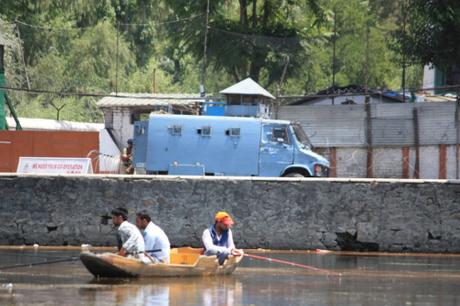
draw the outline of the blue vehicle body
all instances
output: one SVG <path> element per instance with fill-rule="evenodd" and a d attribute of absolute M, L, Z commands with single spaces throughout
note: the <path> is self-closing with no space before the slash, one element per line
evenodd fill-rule
<path fill-rule="evenodd" d="M 134 138 L 134 163 L 137 173 L 184 175 L 214 175 L 237 176 L 269 176 L 276 177 L 294 173 L 304 176 L 328 176 L 329 162 L 323 157 L 311 151 L 309 145 L 304 142 L 306 136 L 302 138 L 300 126 L 286 121 L 255 118 L 174 115 L 160 115 L 152 114 L 148 121 L 139 121 L 135 123 Z"/>

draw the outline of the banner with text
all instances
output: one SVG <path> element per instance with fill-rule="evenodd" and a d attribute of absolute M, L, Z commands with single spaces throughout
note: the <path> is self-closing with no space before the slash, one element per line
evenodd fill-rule
<path fill-rule="evenodd" d="M 90 158 L 63 158 L 41 157 L 20 157 L 17 169 L 17 173 L 27 173 L 44 174 L 42 173 L 51 174 L 92 174 L 93 170 L 91 160 Z"/>

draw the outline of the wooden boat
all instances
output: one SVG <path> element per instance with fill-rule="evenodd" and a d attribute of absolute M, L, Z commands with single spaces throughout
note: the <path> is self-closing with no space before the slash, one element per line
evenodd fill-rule
<path fill-rule="evenodd" d="M 112 253 L 107 253 L 97 254 L 90 252 L 81 252 L 80 257 L 81 261 L 91 274 L 97 277 L 166 277 L 189 276 L 202 276 L 231 274 L 237 267 L 243 256 L 229 256 L 222 266 L 218 264 L 218 260 L 216 256 L 207 256 L 201 255 L 202 250 L 188 247 L 171 249 L 170 260 L 170 264 L 158 263 L 146 264 L 139 260 L 134 258 L 125 257 Z"/>

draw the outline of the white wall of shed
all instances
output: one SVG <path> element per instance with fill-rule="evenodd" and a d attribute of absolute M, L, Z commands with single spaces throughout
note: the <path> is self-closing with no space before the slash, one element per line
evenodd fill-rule
<path fill-rule="evenodd" d="M 102 129 L 99 133 L 99 151 L 101 154 L 98 159 L 99 167 L 100 172 L 109 173 L 118 173 L 120 166 L 120 151 L 108 132 L 107 129 Z"/>
<path fill-rule="evenodd" d="M 430 67 L 430 65 L 426 65 L 424 66 L 423 79 L 423 88 L 433 88 L 435 85 L 435 69 L 434 67 Z M 431 94 L 435 94 L 433 90 L 429 90 L 425 92 L 427 92 Z"/>
<path fill-rule="evenodd" d="M 337 168 L 336 172 L 338 177 L 348 177 L 361 178 L 366 177 L 367 170 L 366 167 L 366 162 L 367 150 L 362 148 L 358 148 L 337 148 L 336 154 L 337 164 Z"/>
<path fill-rule="evenodd" d="M 456 168 L 457 164 L 456 153 L 456 146 L 454 145 L 452 146 L 447 146 L 446 149 L 446 178 L 449 179 L 456 179 L 457 177 Z"/>
<path fill-rule="evenodd" d="M 385 178 L 398 178 L 402 177 L 402 170 L 403 166 L 402 157 L 402 148 L 375 148 L 373 151 L 373 173 L 374 177 Z"/>

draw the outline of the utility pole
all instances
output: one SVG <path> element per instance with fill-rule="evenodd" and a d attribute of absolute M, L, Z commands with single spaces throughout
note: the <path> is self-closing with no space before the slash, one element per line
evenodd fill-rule
<path fill-rule="evenodd" d="M 119 27 L 120 25 L 118 21 L 117 21 L 116 46 L 116 72 L 115 89 L 116 95 L 118 95 L 118 79 L 119 61 Z"/>
<path fill-rule="evenodd" d="M 153 69 L 153 74 L 152 89 L 152 93 L 155 94 L 156 94 L 156 68 Z"/>
<path fill-rule="evenodd" d="M 403 48 L 402 61 L 402 83 L 403 99 L 404 104 L 406 101 L 406 60 L 405 51 Z M 402 0 L 402 28 L 404 35 L 406 32 L 406 8 L 405 1 L 407 0 Z"/>
<path fill-rule="evenodd" d="M 369 64 L 369 43 L 370 29 L 369 20 L 367 20 L 366 29 L 366 33 L 365 40 L 366 38 L 365 54 L 364 77 L 365 102 L 366 118 L 366 136 L 367 148 L 366 167 L 367 171 L 366 173 L 368 178 L 373 178 L 373 147 L 372 142 L 373 144 L 372 127 L 372 117 L 371 110 L 370 97 L 368 91 L 368 86 Z"/>
<path fill-rule="evenodd" d="M 208 31 L 209 25 L 208 27 L 209 19 L 209 12 L 210 0 L 207 0 L 206 14 L 205 17 L 205 29 L 204 38 L 203 55 L 202 68 L 201 79 L 200 90 L 200 94 L 201 98 L 206 96 L 205 81 L 206 75 L 207 55 L 207 45 Z"/>
<path fill-rule="evenodd" d="M 336 11 L 334 8 L 333 15 L 334 13 L 333 26 L 333 48 L 332 67 L 332 86 L 333 92 L 332 99 L 332 103 L 334 106 L 335 84 L 336 64 L 336 50 L 337 30 L 337 16 Z"/>
<path fill-rule="evenodd" d="M 0 130 L 6 130 L 7 128 L 6 123 L 5 102 L 5 93 L 4 89 L 0 88 Z M 4 60 L 4 46 L 0 44 L 0 86 L 5 86 L 5 79 Z"/>
<path fill-rule="evenodd" d="M 456 105 L 455 117 L 456 135 L 456 179 L 458 180 L 460 177 L 460 87 L 455 88 L 457 92 Z"/>
<path fill-rule="evenodd" d="M 365 95 L 367 99 L 368 91 L 369 69 L 369 45 L 370 33 L 370 29 L 369 20 L 367 21 L 366 30 L 366 40 L 365 57 L 364 76 L 364 85 Z"/>

